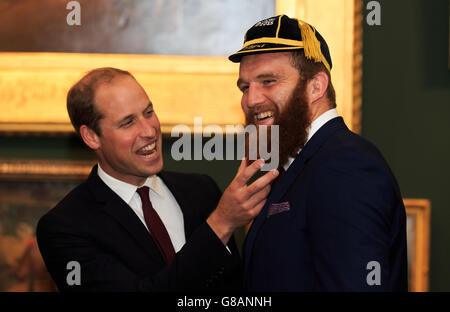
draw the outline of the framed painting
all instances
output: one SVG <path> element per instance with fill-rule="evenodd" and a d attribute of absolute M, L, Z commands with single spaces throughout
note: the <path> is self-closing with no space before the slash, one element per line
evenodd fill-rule
<path fill-rule="evenodd" d="M 76 162 L 32 161 L 0 161 L 0 292 L 56 291 L 57 289 L 46 269 L 38 248 L 35 235 L 35 228 L 40 217 L 53 207 L 72 189 L 87 177 L 91 169 L 92 163 Z"/>
<path fill-rule="evenodd" d="M 217 125 L 221 126 L 243 124 L 244 120 L 240 105 L 240 93 L 236 85 L 239 65 L 228 61 L 226 56 L 240 48 L 245 30 L 260 19 L 282 13 L 315 24 L 330 46 L 334 66 L 332 71 L 333 81 L 337 96 L 338 110 L 352 130 L 360 132 L 362 20 L 362 0 L 324 0 L 320 1 L 302 0 L 277 0 L 190 1 L 189 7 L 183 0 L 161 1 L 134 0 L 126 1 L 97 1 L 79 0 L 81 8 L 81 24 L 69 26 L 66 22 L 66 2 L 46 0 L 41 1 L 23 0 L 18 1 L 7 1 L 0 6 L 0 85 L 0 103 L 2 110 L 0 117 L 0 132 L 9 134 L 44 133 L 68 133 L 72 132 L 65 106 L 66 94 L 71 85 L 90 69 L 107 66 L 121 68 L 133 73 L 146 90 L 155 105 L 164 133 L 169 133 L 174 125 L 183 124 L 193 129 L 194 117 L 202 117 L 203 125 Z M 41 14 L 35 14 L 38 9 Z"/>
<path fill-rule="evenodd" d="M 424 292 L 428 291 L 429 255 L 430 231 L 430 214 L 431 204 L 429 200 L 425 199 L 404 199 L 404 204 L 406 209 L 407 221 L 407 231 L 408 281 L 408 290 L 414 292 Z"/>

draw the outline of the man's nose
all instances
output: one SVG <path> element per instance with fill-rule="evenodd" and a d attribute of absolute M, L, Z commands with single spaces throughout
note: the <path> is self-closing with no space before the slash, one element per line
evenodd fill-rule
<path fill-rule="evenodd" d="M 140 134 L 142 137 L 146 137 L 153 138 L 156 136 L 157 132 L 157 127 L 152 120 L 144 118 L 142 118 L 139 125 L 140 127 Z"/>
<path fill-rule="evenodd" d="M 246 103 L 248 108 L 253 108 L 264 103 L 264 97 L 259 86 L 255 85 L 251 85 L 248 87 L 247 94 L 247 103 Z"/>

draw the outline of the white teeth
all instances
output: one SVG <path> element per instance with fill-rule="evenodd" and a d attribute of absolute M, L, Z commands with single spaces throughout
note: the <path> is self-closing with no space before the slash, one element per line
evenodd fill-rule
<path fill-rule="evenodd" d="M 273 113 L 269 111 L 267 112 L 265 112 L 257 114 L 257 119 L 260 120 L 268 117 L 272 117 L 273 115 Z"/>
<path fill-rule="evenodd" d="M 156 150 L 155 150 L 149 154 L 145 155 L 142 156 L 145 158 L 151 158 L 153 155 L 154 157 L 154 155 L 156 152 Z"/>
<path fill-rule="evenodd" d="M 143 151 L 149 151 L 155 149 L 156 145 L 156 142 L 155 142 L 151 144 L 146 146 L 141 149 Z"/>

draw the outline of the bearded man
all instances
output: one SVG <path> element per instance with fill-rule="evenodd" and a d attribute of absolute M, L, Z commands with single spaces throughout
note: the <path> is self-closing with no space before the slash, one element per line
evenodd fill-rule
<path fill-rule="evenodd" d="M 374 145 L 349 130 L 336 110 L 335 93 L 331 81 L 330 71 L 332 64 L 328 47 L 324 39 L 314 27 L 302 21 L 281 15 L 258 22 L 246 32 L 243 49 L 228 57 L 232 62 L 240 62 L 238 86 L 242 93 L 242 106 L 248 124 L 279 126 L 279 156 L 282 174 L 272 188 L 266 203 L 250 228 L 244 244 L 244 278 L 246 288 L 251 291 L 407 291 L 406 224 L 405 210 L 398 184 L 387 163 Z"/>

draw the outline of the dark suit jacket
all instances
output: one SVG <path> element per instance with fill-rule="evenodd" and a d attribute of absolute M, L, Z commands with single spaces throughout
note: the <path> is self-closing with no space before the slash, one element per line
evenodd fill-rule
<path fill-rule="evenodd" d="M 170 264 L 166 265 L 162 256 L 148 231 L 129 206 L 100 179 L 95 166 L 87 180 L 72 191 L 53 209 L 40 219 L 37 229 L 38 244 L 48 270 L 61 291 L 150 291 L 219 290 L 234 289 L 240 285 L 239 254 L 233 239 L 229 243 L 232 254 L 228 252 L 222 243 L 205 221 L 217 204 L 221 194 L 216 184 L 208 176 L 165 172 L 158 174 L 174 195 L 183 212 L 186 238 L 186 243 Z M 81 286 L 69 286 L 66 281 L 67 275 L 71 272 L 66 266 L 69 261 L 78 261 L 81 266 Z"/>
<path fill-rule="evenodd" d="M 405 211 L 398 185 L 386 162 L 374 145 L 348 130 L 341 117 L 329 121 L 315 133 L 296 158 L 278 184 L 273 187 L 266 203 L 250 229 L 244 245 L 245 286 L 252 291 L 407 291 L 406 220 Z M 372 261 L 379 262 L 379 270 L 374 266 Z M 376 280 L 380 276 L 380 286 Z M 273 203 L 285 203 L 277 206 Z"/>

